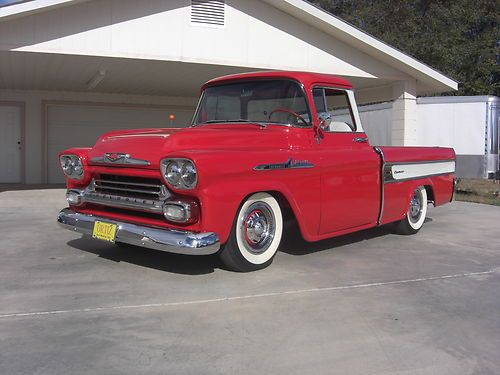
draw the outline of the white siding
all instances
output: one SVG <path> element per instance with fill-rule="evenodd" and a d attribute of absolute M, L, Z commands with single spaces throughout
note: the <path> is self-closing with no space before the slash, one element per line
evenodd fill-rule
<path fill-rule="evenodd" d="M 368 135 L 371 146 L 388 146 L 392 145 L 391 141 L 392 135 L 392 103 L 383 103 L 379 104 L 362 106 L 359 107 L 360 116 L 364 131 Z"/>
<path fill-rule="evenodd" d="M 165 1 L 161 0 L 142 1 L 128 0 L 103 0 L 85 2 L 0 23 L 0 50 L 22 51 L 97 56 L 119 57 L 188 62 L 270 69 L 291 69 L 332 73 L 356 77 L 406 79 L 408 75 L 344 42 L 262 1 L 234 0 L 226 2 L 225 26 L 209 27 L 190 23 L 190 1 L 184 0 Z"/>
<path fill-rule="evenodd" d="M 462 102 L 460 103 L 419 103 L 417 106 L 417 144 L 423 146 L 433 146 L 454 147 L 456 154 L 463 155 L 484 155 L 485 151 L 485 134 L 486 106 L 485 102 L 467 103 Z"/>

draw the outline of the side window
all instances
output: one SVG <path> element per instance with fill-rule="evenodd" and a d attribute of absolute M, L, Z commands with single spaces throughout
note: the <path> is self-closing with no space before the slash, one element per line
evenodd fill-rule
<path fill-rule="evenodd" d="M 313 91 L 313 96 L 314 102 L 318 115 L 327 111 L 326 109 L 325 90 L 322 88 L 314 88 Z"/>
<path fill-rule="evenodd" d="M 313 95 L 319 119 L 322 123 L 323 130 L 327 132 L 356 132 L 356 124 L 354 120 L 348 97 L 346 91 L 327 88 L 315 88 L 313 91 Z M 319 97 L 321 96 L 325 104 L 323 105 L 319 105 Z"/>

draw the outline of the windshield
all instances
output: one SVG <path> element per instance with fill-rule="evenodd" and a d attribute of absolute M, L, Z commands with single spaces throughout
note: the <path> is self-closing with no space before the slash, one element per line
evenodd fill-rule
<path fill-rule="evenodd" d="M 221 85 L 206 88 L 202 95 L 199 106 L 193 120 L 193 125 L 211 123 L 244 122 L 289 124 L 303 126 L 310 125 L 308 105 L 303 91 L 297 82 L 286 80 L 253 80 L 255 81 L 241 82 Z"/>

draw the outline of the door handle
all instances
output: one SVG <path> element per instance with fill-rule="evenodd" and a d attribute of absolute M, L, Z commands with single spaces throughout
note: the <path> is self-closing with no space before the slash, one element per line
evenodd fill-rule
<path fill-rule="evenodd" d="M 361 143 L 365 143 L 368 142 L 368 138 L 366 137 L 355 137 L 354 139 L 353 137 L 353 142 Z"/>

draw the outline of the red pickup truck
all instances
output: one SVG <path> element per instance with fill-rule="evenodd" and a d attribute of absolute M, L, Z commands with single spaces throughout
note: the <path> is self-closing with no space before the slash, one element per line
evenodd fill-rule
<path fill-rule="evenodd" d="M 70 206 L 59 213 L 58 222 L 62 227 L 107 241 L 129 244 L 181 254 L 202 255 L 217 253 L 228 268 L 237 271 L 250 271 L 266 267 L 271 263 L 284 235 L 284 220 L 295 219 L 305 241 L 315 241 L 393 222 L 398 233 L 415 234 L 424 224 L 428 202 L 437 206 L 452 201 L 454 186 L 455 154 L 452 148 L 394 147 L 372 147 L 363 129 L 350 82 L 334 76 L 301 72 L 259 72 L 221 77 L 208 82 L 202 87 L 200 100 L 190 126 L 182 129 L 164 128 L 116 131 L 102 135 L 92 148 L 71 148 L 60 153 L 60 163 L 67 180 L 67 200 Z"/>

